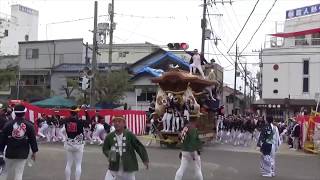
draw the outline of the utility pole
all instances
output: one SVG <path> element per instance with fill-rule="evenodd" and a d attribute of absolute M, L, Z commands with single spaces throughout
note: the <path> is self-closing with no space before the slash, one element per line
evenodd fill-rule
<path fill-rule="evenodd" d="M 86 43 L 85 47 L 86 45 L 85 58 L 85 63 L 87 67 L 90 63 L 89 59 L 90 59 L 88 56 L 88 52 L 89 46 L 87 41 Z"/>
<path fill-rule="evenodd" d="M 201 49 L 201 53 L 203 53 L 204 55 L 205 41 L 205 33 L 207 25 L 206 17 L 207 7 L 207 0 L 204 0 L 203 9 L 203 16 L 201 22 L 202 34 Z"/>
<path fill-rule="evenodd" d="M 247 85 L 247 61 L 245 64 L 245 70 L 244 75 L 245 73 L 244 82 L 244 109 L 248 108 L 247 107 L 247 98 L 246 91 L 247 87 L 246 89 Z"/>
<path fill-rule="evenodd" d="M 112 51 L 113 39 L 114 23 L 114 0 L 112 0 L 112 2 L 113 3 L 109 4 L 108 12 L 110 17 L 110 26 L 109 31 L 110 29 L 109 36 L 109 67 L 111 71 L 112 57 Z"/>
<path fill-rule="evenodd" d="M 236 48 L 235 63 L 235 67 L 234 82 L 234 90 L 233 105 L 233 111 L 235 115 L 236 113 L 236 91 L 237 91 L 236 89 L 237 85 L 236 87 L 237 78 L 237 74 L 238 62 L 237 64 L 238 56 L 238 47 L 236 43 Z"/>
<path fill-rule="evenodd" d="M 92 61 L 92 69 L 93 77 L 91 81 L 90 92 L 90 108 L 93 108 L 95 106 L 96 102 L 95 95 L 94 97 L 95 85 L 95 78 L 97 74 L 96 70 L 97 64 L 97 60 L 96 56 L 97 52 L 97 21 L 98 7 L 98 3 L 99 2 L 95 1 L 94 6 L 94 22 L 93 39 L 93 44 Z"/>

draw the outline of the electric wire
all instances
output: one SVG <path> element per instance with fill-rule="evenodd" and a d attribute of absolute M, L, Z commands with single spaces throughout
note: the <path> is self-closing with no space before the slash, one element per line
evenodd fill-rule
<path fill-rule="evenodd" d="M 238 39 L 242 32 L 246 26 L 251 17 L 257 6 L 260 1 L 261 0 L 257 0 L 250 14 L 244 24 L 242 28 L 235 39 L 230 47 L 227 52 L 229 53 L 231 49 Z"/>
<path fill-rule="evenodd" d="M 259 30 L 267 18 L 273 8 L 278 0 L 275 0 L 271 7 L 268 11 L 258 27 L 251 37 L 250 39 L 243 49 L 239 54 L 240 55 L 242 54 L 245 49 L 246 49 L 253 39 L 256 34 Z"/>

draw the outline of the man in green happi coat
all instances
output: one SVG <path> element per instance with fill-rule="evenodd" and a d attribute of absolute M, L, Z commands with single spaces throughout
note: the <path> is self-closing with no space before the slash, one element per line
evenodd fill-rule
<path fill-rule="evenodd" d="M 201 170 L 201 161 L 200 157 L 201 141 L 200 142 L 198 131 L 196 127 L 196 123 L 199 117 L 197 116 L 190 116 L 190 123 L 185 126 L 180 135 L 181 140 L 182 144 L 181 160 L 181 164 L 175 175 L 175 180 L 182 180 L 185 171 L 186 171 L 187 167 L 191 166 L 194 170 L 195 171 L 194 175 L 197 180 L 203 180 L 203 178 Z"/>
<path fill-rule="evenodd" d="M 115 131 L 111 133 L 105 138 L 103 146 L 103 151 L 104 155 L 108 158 L 109 162 L 109 167 L 104 180 L 135 180 L 135 172 L 138 171 L 138 163 L 135 152 L 137 152 L 148 170 L 149 165 L 149 161 L 147 152 L 145 148 L 141 142 L 137 138 L 133 133 L 125 129 L 125 118 L 121 116 L 115 116 L 112 121 L 115 127 Z"/>

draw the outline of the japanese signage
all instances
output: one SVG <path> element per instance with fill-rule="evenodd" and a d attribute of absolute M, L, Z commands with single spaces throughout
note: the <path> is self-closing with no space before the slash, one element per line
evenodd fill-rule
<path fill-rule="evenodd" d="M 320 4 L 316 4 L 318 5 L 313 5 L 304 7 L 291 10 L 286 11 L 286 19 L 290 19 L 298 17 L 305 16 L 313 14 L 320 13 Z"/>
<path fill-rule="evenodd" d="M 21 5 L 19 5 L 19 10 L 26 13 L 34 15 L 38 15 L 38 11 L 32 9 Z"/>

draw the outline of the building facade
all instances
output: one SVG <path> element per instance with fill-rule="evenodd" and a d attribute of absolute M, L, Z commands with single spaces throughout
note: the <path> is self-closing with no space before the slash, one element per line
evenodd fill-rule
<path fill-rule="evenodd" d="M 1 14 L 0 15 L 0 55 L 17 55 L 19 47 L 18 42 L 23 41 L 34 41 L 38 40 L 38 27 L 39 11 L 17 4 L 11 6 L 11 15 Z"/>
<path fill-rule="evenodd" d="M 159 49 L 160 47 L 156 45 L 146 42 L 147 43 L 142 43 L 122 44 L 113 44 L 112 47 L 112 63 L 120 63 L 133 64 L 137 61 L 145 57 Z M 102 44 L 104 45 L 99 45 L 99 53 L 101 54 L 98 58 L 98 62 L 101 63 L 108 63 L 109 61 L 109 45 L 107 44 Z"/>
<path fill-rule="evenodd" d="M 276 115 L 280 120 L 292 115 L 303 107 L 310 109 L 315 106 L 317 98 L 320 92 L 320 71 L 319 73 L 320 63 L 320 4 L 286 11 L 287 18 L 284 24 L 284 31 L 280 33 L 272 34 L 272 36 L 270 47 L 263 49 L 261 59 L 261 67 L 262 99 L 254 103 L 267 110 L 267 114 Z"/>
<path fill-rule="evenodd" d="M 62 64 L 84 64 L 86 57 L 86 48 L 83 43 L 83 39 L 62 39 L 60 40 L 32 41 L 19 42 L 19 64 L 18 62 L 19 69 L 18 76 L 19 82 L 15 92 L 13 92 L 17 98 L 24 98 L 29 95 L 25 93 L 31 91 L 34 89 L 45 93 L 40 96 L 47 96 L 53 93 L 57 93 L 57 88 L 52 86 L 52 75 L 57 67 Z M 87 53 L 91 55 L 91 51 Z"/>

